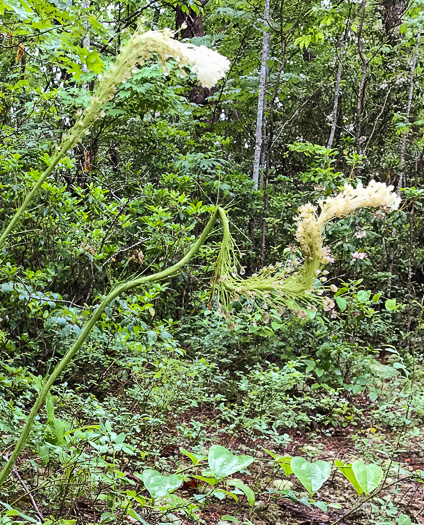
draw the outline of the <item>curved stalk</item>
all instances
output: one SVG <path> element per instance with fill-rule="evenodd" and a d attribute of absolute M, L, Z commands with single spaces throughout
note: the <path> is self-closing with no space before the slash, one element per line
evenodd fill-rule
<path fill-rule="evenodd" d="M 312 288 L 318 269 L 330 259 L 323 244 L 323 232 L 325 224 L 333 219 L 346 216 L 361 208 L 368 207 L 382 207 L 388 211 L 399 206 L 400 199 L 393 191 L 393 187 L 373 181 L 365 188 L 360 185 L 356 189 L 347 185 L 342 193 L 334 197 L 330 197 L 320 203 L 321 213 L 317 214 L 317 208 L 309 204 L 301 206 L 297 232 L 297 237 L 305 260 L 303 268 L 291 276 L 284 271 L 280 271 L 281 266 L 264 268 L 259 274 L 243 279 L 236 273 L 239 266 L 235 252 L 235 245 L 230 233 L 228 221 L 225 211 L 221 207 L 216 207 L 202 234 L 189 251 L 178 263 L 167 269 L 152 275 L 138 278 L 123 284 L 112 290 L 96 309 L 75 342 L 56 367 L 42 388 L 30 413 L 13 452 L 0 474 L 0 486 L 4 483 L 26 443 L 35 418 L 51 387 L 84 343 L 92 329 L 101 316 L 107 305 L 124 292 L 142 284 L 167 278 L 173 275 L 194 257 L 209 235 L 219 216 L 223 225 L 223 235 L 220 252 L 218 256 L 212 281 L 212 296 L 215 287 L 226 308 L 237 297 L 242 295 L 252 302 L 259 300 L 272 306 L 283 306 L 296 309 L 296 301 L 311 303 L 315 297 Z M 323 304 L 324 308 L 330 309 L 334 307 L 334 301 L 324 297 Z M 218 310 L 223 310 L 218 303 Z M 269 313 L 263 314 L 269 318 Z"/>
<path fill-rule="evenodd" d="M 0 474 L 0 487 L 4 483 L 21 453 L 26 443 L 36 416 L 39 410 L 43 404 L 50 389 L 59 376 L 66 368 L 72 359 L 85 342 L 92 329 L 101 316 L 104 310 L 112 301 L 123 293 L 144 283 L 157 281 L 170 277 L 175 274 L 187 263 L 195 256 L 208 237 L 219 215 L 223 222 L 225 231 L 229 231 L 228 226 L 228 220 L 224 210 L 220 208 L 216 208 L 201 235 L 186 255 L 177 263 L 171 267 L 155 274 L 138 278 L 123 284 L 112 290 L 96 309 L 75 342 L 55 368 L 40 391 L 36 401 L 27 418 L 26 422 L 13 452 Z"/>
<path fill-rule="evenodd" d="M 31 191 L 27 195 L 21 205 L 15 213 L 8 225 L 1 235 L 0 238 L 0 248 L 2 247 L 6 239 L 9 234 L 14 228 L 16 223 L 23 214 L 29 204 L 33 199 L 40 189 L 42 185 L 60 161 L 64 156 L 70 146 L 70 141 L 66 141 L 63 145 L 61 149 L 56 154 L 53 158 L 51 163 L 47 169 L 43 173 Z"/>
<path fill-rule="evenodd" d="M 62 143 L 53 157 L 50 165 L 43 173 L 31 191 L 25 198 L 22 204 L 16 212 L 0 237 L 0 249 L 4 244 L 6 239 L 29 204 L 38 192 L 44 182 L 68 150 L 80 142 L 94 122 L 103 115 L 102 109 L 108 101 L 112 100 L 119 85 L 131 77 L 137 66 L 142 66 L 155 52 L 165 67 L 168 58 L 172 57 L 178 62 L 181 69 L 185 65 L 191 65 L 201 85 L 210 88 L 218 82 L 225 74 L 229 67 L 229 60 L 218 53 L 202 46 L 198 47 L 173 40 L 170 30 L 144 32 L 144 28 L 140 25 L 128 42 L 121 50 L 112 67 L 105 73 L 96 90 L 90 98 L 89 103 L 82 114 L 78 117 L 74 126 L 63 138 Z"/>

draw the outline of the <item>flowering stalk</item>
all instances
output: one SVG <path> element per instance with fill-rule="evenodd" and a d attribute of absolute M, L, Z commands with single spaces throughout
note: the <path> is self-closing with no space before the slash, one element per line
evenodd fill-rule
<path fill-rule="evenodd" d="M 0 248 L 4 243 L 7 237 L 45 181 L 68 150 L 77 144 L 88 131 L 90 127 L 98 118 L 103 116 L 102 111 L 103 106 L 114 97 L 118 85 L 130 78 L 136 66 L 144 64 L 153 54 L 157 54 L 165 68 L 168 57 L 175 59 L 179 65 L 180 69 L 186 65 L 191 65 L 200 83 L 205 87 L 211 88 L 228 71 L 229 61 L 217 53 L 202 46 L 198 47 L 188 44 L 184 44 L 173 39 L 170 31 L 150 31 L 143 33 L 140 26 L 125 47 L 121 51 L 115 62 L 103 78 L 85 110 L 67 135 L 63 139 L 47 170 L 43 173 L 0 237 Z M 220 212 L 216 209 L 201 236 L 188 253 L 180 262 L 168 269 L 153 275 L 135 279 L 116 288 L 103 300 L 85 326 L 78 338 L 56 367 L 42 388 L 30 413 L 13 452 L 0 474 L 0 486 L 4 483 L 26 443 L 35 418 L 53 384 L 81 347 L 108 304 L 122 293 L 142 284 L 163 279 L 172 276 L 197 253 L 212 229 Z"/>
<path fill-rule="evenodd" d="M 313 289 L 315 279 L 320 267 L 331 261 L 328 249 L 324 248 L 322 242 L 322 233 L 325 225 L 334 218 L 345 216 L 362 207 L 381 207 L 387 211 L 398 208 L 400 200 L 394 192 L 392 187 L 372 181 L 366 189 L 361 186 L 355 189 L 348 185 L 340 195 L 326 199 L 320 203 L 321 213 L 317 215 L 317 208 L 309 204 L 302 206 L 299 210 L 297 238 L 305 258 L 303 267 L 292 276 L 289 264 L 285 266 L 280 263 L 261 270 L 258 275 L 243 279 L 240 275 L 240 266 L 237 260 L 235 244 L 230 232 L 228 219 L 223 208 L 216 208 L 200 237 L 183 259 L 172 267 L 155 274 L 135 279 L 119 286 L 110 292 L 97 308 L 75 342 L 56 367 L 42 388 L 28 417 L 19 439 L 11 456 L 0 474 L 0 486 L 5 482 L 27 440 L 36 416 L 53 384 L 85 342 L 89 334 L 107 306 L 122 293 L 148 282 L 158 281 L 174 275 L 195 256 L 205 241 L 219 216 L 223 226 L 223 237 L 214 272 L 212 294 L 215 289 L 223 305 L 228 308 L 232 302 L 243 296 L 247 299 L 248 308 L 259 303 L 261 309 L 266 310 L 271 307 L 298 309 L 298 303 L 303 304 L 319 300 Z M 322 304 L 325 310 L 331 309 L 333 301 L 325 296 Z M 331 291 L 336 291 L 334 285 L 330 286 Z M 270 315 L 265 311 L 264 320 Z M 219 302 L 219 311 L 223 308 Z"/>
<path fill-rule="evenodd" d="M 297 270 L 291 260 L 288 264 L 277 263 L 261 270 L 247 279 L 243 279 L 239 274 L 243 273 L 235 253 L 234 242 L 229 232 L 225 232 L 213 279 L 213 289 L 217 291 L 219 310 L 230 309 L 230 304 L 244 296 L 247 300 L 245 304 L 249 313 L 254 307 L 264 311 L 263 318 L 266 323 L 269 319 L 268 308 L 274 308 L 281 314 L 284 307 L 295 310 L 303 317 L 302 308 L 321 301 L 324 309 L 328 310 L 334 307 L 334 302 L 327 297 L 319 298 L 325 289 L 314 289 L 314 284 L 323 266 L 334 261 L 329 248 L 323 245 L 323 233 L 325 225 L 333 219 L 349 215 L 363 207 L 378 207 L 387 212 L 398 208 L 401 199 L 394 192 L 393 186 L 387 186 L 383 183 L 372 181 L 366 188 L 360 184 L 356 189 L 347 184 L 341 194 L 319 201 L 320 213 L 317 207 L 308 203 L 299 208 L 298 224 L 296 236 L 304 258 L 303 266 Z M 327 279 L 322 277 L 322 282 Z"/>
<path fill-rule="evenodd" d="M 11 455 L 6 464 L 0 473 L 0 487 L 4 483 L 21 453 L 26 443 L 37 413 L 43 404 L 50 389 L 59 376 L 64 371 L 75 355 L 85 342 L 92 329 L 101 316 L 104 310 L 112 301 L 125 292 L 148 282 L 152 282 L 162 280 L 170 277 L 175 274 L 196 255 L 212 230 L 212 229 L 219 215 L 228 226 L 228 221 L 224 213 L 221 209 L 217 208 L 212 215 L 200 237 L 183 259 L 173 266 L 167 269 L 152 275 L 138 278 L 123 284 L 112 290 L 97 308 L 83 329 L 75 342 L 55 368 L 39 392 L 37 399 L 28 416 L 20 436 Z"/>
<path fill-rule="evenodd" d="M 143 32 L 141 25 L 121 50 L 115 62 L 100 82 L 95 92 L 90 98 L 88 106 L 78 118 L 74 126 L 63 138 L 61 143 L 53 157 L 49 166 L 26 197 L 0 237 L 0 249 L 3 245 L 7 237 L 42 186 L 45 181 L 69 149 L 75 146 L 88 131 L 92 124 L 104 114 L 102 109 L 107 102 L 113 99 L 118 85 L 131 77 L 136 67 L 144 64 L 153 54 L 157 54 L 165 68 L 167 59 L 172 58 L 176 60 L 182 72 L 183 66 L 190 65 L 196 74 L 201 85 L 209 88 L 216 84 L 225 74 L 229 67 L 229 60 L 218 53 L 203 46 L 195 46 L 174 40 L 169 30 Z"/>

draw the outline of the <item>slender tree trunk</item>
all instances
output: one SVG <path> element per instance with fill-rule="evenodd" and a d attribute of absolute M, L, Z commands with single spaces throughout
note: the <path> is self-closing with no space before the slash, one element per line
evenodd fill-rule
<path fill-rule="evenodd" d="M 265 169 L 263 185 L 264 193 L 264 204 L 261 225 L 261 267 L 265 266 L 266 240 L 266 236 L 267 228 L 266 228 L 268 208 L 269 196 L 268 192 L 270 169 L 270 150 L 268 147 L 266 150 Z"/>
<path fill-rule="evenodd" d="M 411 326 L 412 322 L 412 310 L 413 312 L 412 303 L 412 264 L 414 253 L 414 241 L 413 237 L 414 229 L 415 207 L 415 201 L 413 201 L 410 212 L 409 217 L 409 242 L 408 265 L 407 288 L 408 293 L 407 312 L 407 320 L 406 333 L 409 334 Z M 418 158 L 416 159 L 415 166 L 415 187 L 418 188 L 418 174 L 419 168 L 418 164 L 422 167 L 423 152 L 422 152 L 418 163 Z M 411 339 L 410 335 L 407 336 L 408 345 L 410 348 L 412 339 Z"/>
<path fill-rule="evenodd" d="M 408 100 L 406 110 L 406 117 L 409 122 L 410 113 L 411 113 L 414 88 L 415 73 L 419 54 L 420 41 L 421 35 L 421 29 L 419 29 L 415 47 L 411 62 L 410 77 Z M 402 135 L 400 153 L 398 182 L 396 191 L 399 196 L 402 188 L 405 184 L 406 176 L 404 170 L 408 135 L 408 131 L 404 131 Z M 397 233 L 396 228 L 393 228 L 392 233 L 392 241 L 389 253 L 389 263 L 388 294 L 390 297 L 392 282 L 392 275 L 395 257 L 394 248 L 395 240 Z"/>
<path fill-rule="evenodd" d="M 257 116 L 255 140 L 255 150 L 253 172 L 254 189 L 258 190 L 260 165 L 264 131 L 263 127 L 265 107 L 265 98 L 267 69 L 267 61 L 269 60 L 270 52 L 271 35 L 269 31 L 270 0 L 265 0 L 264 15 L 264 30 L 263 37 L 262 56 L 260 76 L 258 96 Z"/>
<path fill-rule="evenodd" d="M 364 23 L 366 6 L 367 0 L 362 0 L 360 20 L 357 33 L 357 45 L 359 54 L 362 64 L 362 77 L 358 88 L 355 121 L 355 133 L 357 153 L 361 155 L 362 151 L 361 143 L 362 141 L 362 123 L 361 119 L 366 80 L 367 76 L 368 62 L 364 54 L 363 48 L 362 33 Z"/>
<path fill-rule="evenodd" d="M 85 29 L 85 33 L 83 41 L 83 47 L 87 49 L 88 50 L 90 50 L 90 23 L 88 19 L 88 14 L 87 12 L 90 6 L 90 0 L 83 0 L 82 5 L 83 10 L 86 14 L 85 15 L 84 25 Z M 82 70 L 87 74 L 88 70 L 87 66 L 84 62 L 82 65 Z"/>
<path fill-rule="evenodd" d="M 263 267 L 265 263 L 266 241 L 266 229 L 269 197 L 268 190 L 270 174 L 271 157 L 273 140 L 274 138 L 274 111 L 282 74 L 284 70 L 286 62 L 286 56 L 287 40 L 282 36 L 281 62 L 269 108 L 269 115 L 268 132 L 266 137 L 265 160 L 264 187 L 264 203 L 261 228 L 261 266 Z"/>
<path fill-rule="evenodd" d="M 336 84 L 334 97 L 333 108 L 331 116 L 331 128 L 330 133 L 327 144 L 328 149 L 332 148 L 333 143 L 337 124 L 338 111 L 340 92 L 340 86 L 343 69 L 343 63 L 346 44 L 347 37 L 350 31 L 347 26 L 343 34 L 341 43 L 338 68 L 336 76 Z"/>
<path fill-rule="evenodd" d="M 408 101 L 406 111 L 406 120 L 409 121 L 412 105 L 414 90 L 415 78 L 415 74 L 419 53 L 421 33 L 421 29 L 418 30 L 416 43 L 411 63 L 410 76 L 409 90 Z M 398 180 L 397 191 L 398 195 L 400 195 L 401 189 L 404 185 L 405 179 L 404 169 L 408 135 L 408 131 L 404 131 L 402 135 L 399 166 L 399 176 Z"/>

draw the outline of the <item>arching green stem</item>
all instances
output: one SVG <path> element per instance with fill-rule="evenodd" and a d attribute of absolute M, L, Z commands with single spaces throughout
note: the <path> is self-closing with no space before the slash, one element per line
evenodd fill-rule
<path fill-rule="evenodd" d="M 81 117 L 77 117 L 76 122 L 68 134 L 64 135 L 62 144 L 52 159 L 52 163 L 42 175 L 17 211 L 0 237 L 0 249 L 4 244 L 6 239 L 26 209 L 28 205 L 40 189 L 43 183 L 68 150 L 78 143 L 96 120 L 102 116 L 102 109 L 108 101 L 112 100 L 119 85 L 131 77 L 137 66 L 141 66 L 156 53 L 164 66 L 170 57 L 176 60 L 181 68 L 185 65 L 191 65 L 194 69 L 202 86 L 210 88 L 220 79 L 224 76 L 229 67 L 228 59 L 202 46 L 198 47 L 175 40 L 171 31 L 146 31 L 141 23 L 138 27 L 128 42 L 121 50 L 114 63 L 105 74 L 95 91 L 90 98 L 89 103 Z M 213 69 L 207 62 L 213 62 Z"/>
<path fill-rule="evenodd" d="M 223 222 L 224 228 L 228 230 L 228 221 L 224 211 L 220 208 L 216 208 L 201 235 L 189 251 L 178 263 L 167 269 L 155 274 L 138 278 L 123 284 L 112 290 L 109 294 L 100 304 L 94 312 L 75 342 L 55 368 L 46 382 L 40 391 L 36 401 L 28 416 L 24 427 L 13 452 L 0 474 L 0 486 L 4 483 L 21 453 L 27 440 L 37 413 L 43 404 L 51 387 L 60 375 L 66 368 L 72 359 L 85 342 L 92 329 L 101 316 L 104 310 L 112 301 L 123 293 L 144 283 L 162 280 L 170 277 L 175 274 L 187 263 L 195 256 L 208 237 L 219 215 Z"/>
<path fill-rule="evenodd" d="M 55 154 L 48 168 L 43 173 L 31 191 L 26 196 L 23 202 L 13 216 L 8 225 L 1 235 L 0 238 L 0 248 L 4 245 L 6 238 L 13 229 L 19 219 L 23 214 L 30 203 L 39 191 L 42 185 L 66 153 L 70 146 L 70 141 L 66 141 L 63 145 L 61 149 Z"/>

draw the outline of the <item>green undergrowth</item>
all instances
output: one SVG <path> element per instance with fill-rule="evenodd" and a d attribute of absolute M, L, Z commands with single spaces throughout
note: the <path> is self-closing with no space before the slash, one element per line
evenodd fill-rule
<path fill-rule="evenodd" d="M 240 483 L 252 488 L 258 501 L 286 498 L 310 512 L 315 508 L 335 516 L 349 509 L 339 491 L 324 491 L 323 496 L 307 494 L 300 478 L 286 473 L 284 456 L 328 461 L 333 473 L 337 470 L 336 459 L 346 465 L 359 460 L 382 468 L 382 476 L 395 480 L 411 474 L 399 453 L 409 451 L 420 442 L 424 420 L 423 371 L 419 362 L 406 350 L 401 354 L 392 347 L 374 348 L 358 341 L 346 342 L 333 328 L 317 319 L 304 320 L 290 316 L 252 333 L 250 321 L 241 319 L 238 329 L 230 331 L 224 319 L 207 310 L 192 323 L 188 317 L 176 321 L 131 325 L 132 311 L 124 301 L 118 305 L 122 316 L 119 330 L 112 332 L 106 317 L 65 376 L 63 384 L 54 387 L 36 421 L 24 457 L 18 465 L 18 472 L 34 486 L 44 514 L 54 516 L 53 523 L 121 522 L 131 509 L 146 523 L 175 523 L 166 519 L 197 521 L 211 508 L 224 509 L 228 499 L 240 501 L 228 516 L 238 519 L 244 514 L 253 523 L 260 523 L 256 505 L 249 506 L 230 476 L 217 488 L 192 476 L 209 477 L 187 460 L 186 450 L 196 458 L 207 457 L 209 449 L 218 444 L 256 459 L 255 466 L 243 473 Z M 36 366 L 29 367 L 10 358 L 3 359 L 0 377 L 0 434 L 4 450 L 14 444 L 29 406 L 33 403 L 41 382 Z M 15 510 L 34 520 L 34 510 L 17 479 L 12 476 L 4 489 L 2 523 L 12 523 Z M 178 483 L 164 502 L 151 501 L 144 474 L 152 470 L 163 475 L 175 476 Z M 378 507 L 380 514 L 402 516 L 403 507 L 388 508 L 388 498 L 366 505 L 368 515 Z M 83 511 L 75 519 L 75 506 L 90 507 L 97 518 Z M 338 434 L 350 448 L 348 453 L 339 453 Z M 70 334 L 56 332 L 54 337 L 70 338 Z M 404 483 L 418 483 L 419 474 L 414 478 Z M 23 522 L 17 513 L 16 523 Z"/>

